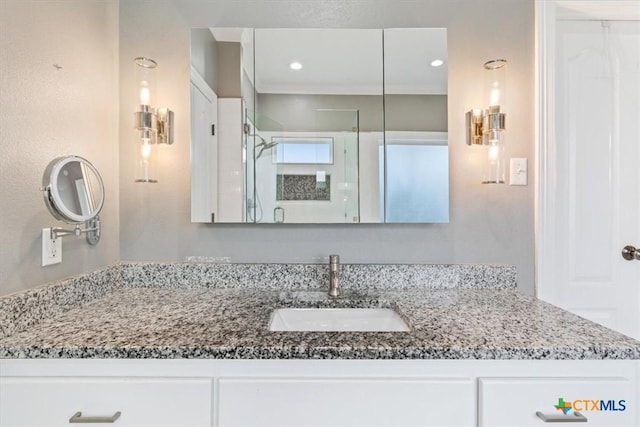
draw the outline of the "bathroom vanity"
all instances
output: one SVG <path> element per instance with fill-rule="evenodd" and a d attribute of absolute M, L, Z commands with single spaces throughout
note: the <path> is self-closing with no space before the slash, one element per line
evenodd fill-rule
<path fill-rule="evenodd" d="M 640 343 L 515 290 L 515 274 L 507 267 L 482 266 L 343 266 L 344 294 L 340 300 L 329 299 L 319 285 L 327 276 L 326 266 L 304 265 L 122 264 L 88 275 L 0 299 L 4 337 L 0 341 L 1 402 L 0 425 L 66 425 L 73 416 L 76 422 L 96 421 L 91 416 L 120 425 L 226 426 L 233 425 L 325 425 L 542 426 L 544 417 L 587 419 L 590 426 L 638 426 L 638 396 Z M 389 308 L 399 314 L 411 330 L 404 332 L 270 332 L 269 319 L 276 308 Z M 557 408 L 560 399 L 574 405 L 565 417 Z"/>

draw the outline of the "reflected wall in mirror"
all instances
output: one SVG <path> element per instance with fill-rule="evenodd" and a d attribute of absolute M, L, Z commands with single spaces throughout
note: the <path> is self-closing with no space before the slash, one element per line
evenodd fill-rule
<path fill-rule="evenodd" d="M 358 29 L 193 29 L 191 33 L 192 183 L 192 222 L 314 223 L 448 222 L 448 190 L 446 33 L 445 29 L 366 30 Z M 443 65 L 437 70 L 429 65 L 435 59 L 442 59 Z"/>

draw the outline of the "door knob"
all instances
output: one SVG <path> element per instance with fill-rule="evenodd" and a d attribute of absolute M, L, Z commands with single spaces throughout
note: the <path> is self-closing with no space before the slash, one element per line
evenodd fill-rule
<path fill-rule="evenodd" d="M 623 248 L 622 252 L 622 256 L 625 260 L 629 260 L 630 261 L 635 259 L 636 260 L 640 260 L 640 250 L 633 246 L 629 245 L 628 245 Z"/>

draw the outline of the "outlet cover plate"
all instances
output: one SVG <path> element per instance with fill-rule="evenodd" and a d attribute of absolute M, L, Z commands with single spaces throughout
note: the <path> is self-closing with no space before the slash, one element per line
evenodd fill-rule
<path fill-rule="evenodd" d="M 57 264 L 62 262 L 62 239 L 60 236 L 56 239 L 51 239 L 51 228 L 43 228 L 42 231 L 42 266 Z"/>
<path fill-rule="evenodd" d="M 510 164 L 509 185 L 516 186 L 524 186 L 528 185 L 528 177 L 527 158 L 510 158 Z"/>

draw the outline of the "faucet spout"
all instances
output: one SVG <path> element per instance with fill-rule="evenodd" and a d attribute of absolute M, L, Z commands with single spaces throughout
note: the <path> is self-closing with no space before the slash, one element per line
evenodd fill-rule
<path fill-rule="evenodd" d="M 330 298 L 336 298 L 340 297 L 340 289 L 339 274 L 340 262 L 339 255 L 329 255 L 329 289 L 328 294 Z"/>

